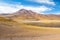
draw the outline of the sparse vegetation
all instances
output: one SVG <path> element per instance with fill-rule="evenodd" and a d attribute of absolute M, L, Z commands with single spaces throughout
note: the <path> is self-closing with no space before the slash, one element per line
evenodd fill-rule
<path fill-rule="evenodd" d="M 53 24 L 55 25 L 53 26 L 57 26 L 58 25 L 59 27 L 60 25 L 59 26 L 60 23 L 59 23 L 56 25 L 56 23 L 23 23 L 22 22 L 18 23 L 18 22 L 11 19 L 7 19 L 3 17 L 1 17 L 0 20 L 0 37 L 11 37 L 18 36 L 23 37 L 28 36 L 33 36 L 31 37 L 36 36 L 47 35 L 59 33 L 58 34 L 60 33 L 58 30 L 60 30 L 60 29 L 54 30 L 56 29 L 47 28 L 49 29 L 43 27 L 47 27 L 51 26 L 51 28 Z M 53 33 L 51 33 L 52 30 Z M 31 35 L 29 35 L 29 34 L 30 34 Z"/>
<path fill-rule="evenodd" d="M 50 22 L 49 24 L 48 22 L 45 23 L 44 22 L 37 22 L 35 23 L 33 22 L 33 23 L 30 22 L 30 23 L 24 23 L 24 22 L 21 22 L 25 20 L 29 20 L 30 21 L 30 20 L 33 20 L 34 21 L 34 20 L 37 21 L 37 20 L 60 20 L 60 15 L 57 16 L 57 15 L 51 15 L 49 16 L 49 15 L 37 14 L 31 11 L 29 11 L 28 12 L 25 10 L 21 12 L 19 11 L 14 14 L 12 14 L 10 15 L 8 14 L 8 16 L 5 17 L 0 17 L 0 38 L 3 38 L 4 37 L 4 38 L 10 38 L 12 40 L 12 38 L 14 39 L 14 37 L 18 38 L 19 37 L 20 38 L 21 37 L 22 39 L 25 40 L 25 39 L 23 39 L 22 37 L 30 37 L 33 39 L 32 37 L 40 37 L 39 39 L 41 39 L 42 36 L 42 40 L 46 35 L 49 38 L 48 36 L 50 36 L 51 35 L 52 38 L 53 38 L 52 35 L 56 35 L 57 34 L 57 35 L 60 35 L 60 28 L 57 27 L 60 27 L 60 22 Z M 56 26 L 57 28 L 55 28 Z M 11 17 L 9 18 L 9 17 Z M 21 20 L 23 20 L 21 21 Z M 48 39 L 47 40 L 48 40 Z"/>
<path fill-rule="evenodd" d="M 29 22 L 31 23 L 26 23 L 24 24 L 36 26 L 45 27 L 60 27 L 60 22 L 54 22 L 48 23 L 36 22 L 31 22 L 33 23 Z"/>

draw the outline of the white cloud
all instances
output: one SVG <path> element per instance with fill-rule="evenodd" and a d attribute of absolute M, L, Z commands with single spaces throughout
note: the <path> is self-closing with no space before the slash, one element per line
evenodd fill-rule
<path fill-rule="evenodd" d="M 53 5 L 55 5 L 55 1 L 54 3 L 53 0 L 28 0 L 26 1 L 31 1 L 39 3 L 43 3 Z"/>
<path fill-rule="evenodd" d="M 20 9 L 16 7 L 19 5 L 17 4 L 10 4 L 1 2 L 0 5 L 0 13 L 11 13 L 16 11 Z"/>
<path fill-rule="evenodd" d="M 45 6 L 34 7 L 32 6 L 26 6 L 19 4 L 13 4 L 1 3 L 0 6 L 0 13 L 12 13 L 17 11 L 21 9 L 25 9 L 35 11 L 33 12 L 44 13 L 42 12 L 47 11 L 52 10 L 52 9 Z"/>

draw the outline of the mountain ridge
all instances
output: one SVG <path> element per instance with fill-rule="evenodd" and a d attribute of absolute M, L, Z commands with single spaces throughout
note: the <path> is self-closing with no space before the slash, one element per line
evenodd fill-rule
<path fill-rule="evenodd" d="M 18 11 L 11 14 L 5 15 L 8 16 L 10 18 L 14 19 L 18 19 L 21 20 L 19 19 L 26 20 L 60 20 L 60 15 L 49 14 L 45 15 L 47 14 L 40 14 L 32 11 L 30 10 L 22 9 Z"/>

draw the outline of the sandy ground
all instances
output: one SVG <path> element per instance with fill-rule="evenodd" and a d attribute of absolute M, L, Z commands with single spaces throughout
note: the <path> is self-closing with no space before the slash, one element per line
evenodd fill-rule
<path fill-rule="evenodd" d="M 15 28 L 14 26 L 13 30 L 14 28 L 14 31 L 8 30 L 10 31 L 5 30 L 4 32 L 1 32 L 7 35 L 7 32 L 12 33 L 10 32 L 14 33 L 17 33 L 18 36 L 10 37 L 3 37 L 1 38 L 0 36 L 0 40 L 60 40 L 60 28 L 54 28 L 44 27 L 40 27 L 28 25 L 23 25 L 22 23 L 23 26 Z M 6 31 L 6 32 L 5 33 L 5 31 Z M 3 34 L 2 33 L 2 35 L 3 35 Z M 22 36 L 22 37 L 21 38 L 21 36 Z"/>
<path fill-rule="evenodd" d="M 37 37 L 11 37 L 13 38 L 8 37 L 4 38 L 0 38 L 0 40 L 60 40 L 60 34 L 55 34 L 57 35 L 48 35 Z"/>

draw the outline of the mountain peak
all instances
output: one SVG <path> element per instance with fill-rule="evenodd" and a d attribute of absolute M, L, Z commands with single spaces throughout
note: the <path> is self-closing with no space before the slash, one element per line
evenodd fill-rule
<path fill-rule="evenodd" d="M 24 9 L 21 9 L 15 13 L 25 13 L 29 11 L 29 10 Z"/>
<path fill-rule="evenodd" d="M 22 12 L 26 11 L 30 11 L 25 9 L 21 9 L 17 12 L 19 12 L 24 11 Z"/>
<path fill-rule="evenodd" d="M 18 11 L 28 11 L 25 9 L 21 9 Z"/>

